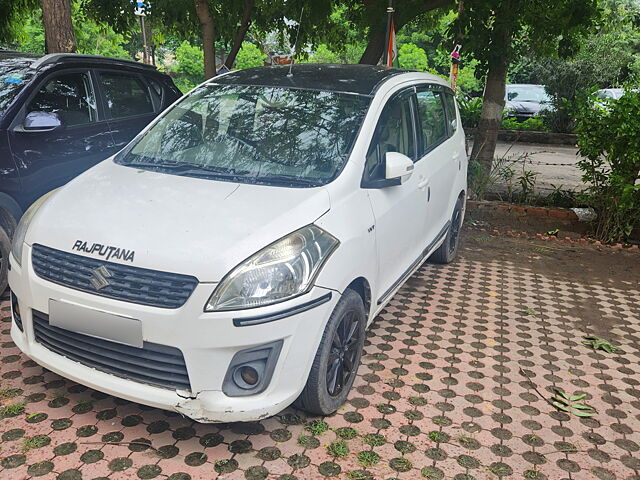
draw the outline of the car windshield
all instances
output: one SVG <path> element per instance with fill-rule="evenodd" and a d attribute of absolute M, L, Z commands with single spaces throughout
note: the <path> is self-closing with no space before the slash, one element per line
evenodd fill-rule
<path fill-rule="evenodd" d="M 544 87 L 540 85 L 520 85 L 516 86 L 507 86 L 507 99 L 510 101 L 538 103 L 550 103 L 550 97 L 546 92 Z"/>
<path fill-rule="evenodd" d="M 23 59 L 4 59 L 0 61 L 0 117 L 2 116 L 9 105 L 19 92 L 26 84 L 33 74 L 30 68 L 26 67 Z"/>
<path fill-rule="evenodd" d="M 116 160 L 119 164 L 169 173 L 239 182 L 299 187 L 323 185 L 331 181 L 339 174 L 348 158 L 370 100 L 367 96 L 322 91 L 267 87 L 213 84 L 201 87 L 170 110 L 148 131 L 138 140 L 131 144 Z"/>

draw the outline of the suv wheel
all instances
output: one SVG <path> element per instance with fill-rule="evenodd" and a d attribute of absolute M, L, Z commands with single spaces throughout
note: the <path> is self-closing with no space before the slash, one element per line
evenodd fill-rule
<path fill-rule="evenodd" d="M 352 290 L 346 290 L 332 313 L 327 325 L 317 352 L 305 388 L 294 405 L 315 415 L 327 415 L 336 411 L 346 400 L 355 379 L 363 350 L 366 324 L 366 316 L 363 301 L 359 294 Z"/>
<path fill-rule="evenodd" d="M 464 204 L 465 200 L 463 196 L 459 196 L 454 209 L 451 221 L 451 226 L 443 243 L 431 256 L 431 261 L 435 263 L 446 264 L 451 263 L 456 257 L 458 249 L 460 237 L 460 233 L 464 217 Z"/>
<path fill-rule="evenodd" d="M 9 258 L 10 253 L 11 249 L 11 242 L 9 237 L 6 231 L 0 226 L 0 297 L 2 296 L 7 286 L 7 277 Z"/>

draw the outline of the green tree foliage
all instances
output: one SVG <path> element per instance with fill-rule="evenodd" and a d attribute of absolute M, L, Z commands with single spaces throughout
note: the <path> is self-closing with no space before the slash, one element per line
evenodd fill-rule
<path fill-rule="evenodd" d="M 78 53 L 99 55 L 122 58 L 132 58 L 124 46 L 127 42 L 123 35 L 115 33 L 112 28 L 105 24 L 97 22 L 87 17 L 84 11 L 80 8 L 80 4 L 74 3 L 72 7 L 72 19 L 74 27 Z M 37 54 L 45 54 L 45 48 L 44 31 L 41 14 L 37 9 L 25 16 L 19 28 L 13 31 L 15 36 L 13 42 L 9 43 L 11 47 L 21 51 Z"/>
<path fill-rule="evenodd" d="M 423 71 L 429 71 L 427 56 L 425 50 L 424 50 L 413 43 L 406 43 L 400 47 L 398 53 L 398 61 L 401 68 L 410 70 Z"/>
<path fill-rule="evenodd" d="M 333 52 L 326 44 L 321 44 L 310 54 L 308 59 L 310 63 L 340 63 L 340 59 L 337 53 Z"/>
<path fill-rule="evenodd" d="M 606 242 L 622 241 L 629 237 L 634 228 L 640 228 L 640 185 L 637 181 L 640 177 L 640 129 L 637 122 L 640 117 L 640 91 L 628 91 L 621 99 L 603 104 L 592 103 L 583 107 L 578 118 L 578 142 L 583 159 L 577 164 L 583 173 L 583 181 L 589 186 L 585 192 L 586 201 L 598 211 L 596 223 L 596 236 Z"/>
<path fill-rule="evenodd" d="M 265 54 L 255 45 L 249 42 L 243 42 L 242 46 L 238 53 L 236 61 L 235 68 L 240 69 L 256 67 L 264 65 Z"/>
<path fill-rule="evenodd" d="M 174 71 L 176 75 L 174 79 L 176 84 L 182 92 L 186 92 L 193 88 L 204 80 L 204 71 L 203 52 L 200 47 L 191 45 L 188 41 L 184 40 L 175 51 L 175 64 Z"/>
<path fill-rule="evenodd" d="M 565 56 L 576 52 L 579 41 L 597 16 L 598 9 L 597 0 L 467 0 L 459 20 L 459 28 L 464 34 L 465 51 L 470 52 L 478 62 L 479 73 L 486 73 L 487 77 L 482 111 L 471 157 L 485 168 L 490 170 L 495 150 L 496 142 L 505 102 L 505 86 L 510 63 L 523 51 L 549 55 L 555 53 Z"/>
<path fill-rule="evenodd" d="M 3 0 L 0 4 L 0 44 L 11 45 L 23 34 L 23 25 L 28 19 L 32 12 L 39 8 L 39 0 Z"/>
<path fill-rule="evenodd" d="M 626 0 L 608 0 L 603 2 L 603 14 L 595 30 L 582 42 L 576 55 L 571 58 L 534 58 L 527 56 L 520 59 L 511 77 L 519 82 L 544 84 L 552 98 L 554 109 L 546 114 L 547 125 L 554 131 L 571 132 L 575 126 L 575 116 L 588 91 L 601 88 L 617 87 L 625 85 L 640 86 L 640 31 L 636 26 L 640 21 L 640 6 Z"/>

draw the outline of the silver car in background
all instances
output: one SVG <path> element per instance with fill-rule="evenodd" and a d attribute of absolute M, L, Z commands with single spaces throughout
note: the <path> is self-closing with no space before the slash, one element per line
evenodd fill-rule
<path fill-rule="evenodd" d="M 543 85 L 527 84 L 510 84 L 506 86 L 505 111 L 507 117 L 515 118 L 519 121 L 524 121 L 528 119 L 541 114 L 543 110 L 552 110 L 551 98 L 547 93 Z"/>

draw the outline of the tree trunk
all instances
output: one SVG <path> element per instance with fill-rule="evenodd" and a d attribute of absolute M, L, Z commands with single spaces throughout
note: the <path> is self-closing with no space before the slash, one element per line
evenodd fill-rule
<path fill-rule="evenodd" d="M 384 52 L 386 41 L 386 13 L 384 15 L 381 28 L 369 28 L 370 33 L 367 46 L 359 62 L 361 64 L 376 65 L 380 60 Z M 424 0 L 421 7 L 410 11 L 396 6 L 394 17 L 394 21 L 396 33 L 398 33 L 402 27 L 423 13 L 442 7 L 450 3 L 453 0 Z M 379 4 L 374 0 L 365 0 L 364 5 L 365 9 L 370 9 L 379 8 Z M 375 27 L 381 26 L 378 22 Z"/>
<path fill-rule="evenodd" d="M 196 12 L 198 16 L 201 27 L 201 31 L 204 55 L 204 65 L 205 79 L 213 78 L 216 74 L 215 32 L 215 25 L 208 5 L 207 0 L 194 0 L 195 4 Z"/>
<path fill-rule="evenodd" d="M 41 0 L 42 14 L 43 22 L 45 33 L 45 44 L 47 53 L 67 53 L 76 51 L 76 44 L 71 15 L 71 7 L 70 0 Z"/>
<path fill-rule="evenodd" d="M 386 29 L 384 28 L 376 31 L 371 31 L 369 37 L 367 46 L 359 62 L 361 64 L 377 65 L 384 51 L 386 40 Z"/>
<path fill-rule="evenodd" d="M 491 168 L 495 153 L 499 127 L 500 127 L 505 103 L 505 88 L 509 62 L 505 57 L 490 64 L 487 74 L 487 78 L 483 98 L 483 104 L 480 118 L 474 141 L 473 149 L 471 155 L 471 159 L 479 162 L 484 169 L 488 172 Z"/>
<path fill-rule="evenodd" d="M 243 14 L 240 26 L 234 37 L 232 47 L 225 62 L 226 67 L 230 69 L 234 66 L 235 60 L 244 40 L 251 22 L 251 18 L 255 4 L 255 0 L 245 0 L 244 5 Z"/>

